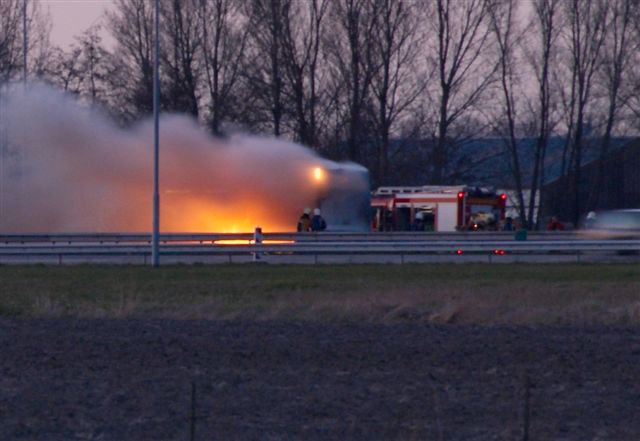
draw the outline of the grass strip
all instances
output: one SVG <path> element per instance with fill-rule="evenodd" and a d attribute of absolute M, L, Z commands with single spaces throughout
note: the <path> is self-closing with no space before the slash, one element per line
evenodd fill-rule
<path fill-rule="evenodd" d="M 158 268 L 131 266 L 0 266 L 0 316 L 7 318 L 126 318 L 294 320 L 360 320 L 376 322 L 472 323 L 483 324 L 634 324 L 640 322 L 640 265 L 609 265 L 570 264 L 552 265 L 526 264 L 500 265 L 480 264 L 456 265 L 358 265 L 280 266 L 258 265 L 168 266 Z"/>

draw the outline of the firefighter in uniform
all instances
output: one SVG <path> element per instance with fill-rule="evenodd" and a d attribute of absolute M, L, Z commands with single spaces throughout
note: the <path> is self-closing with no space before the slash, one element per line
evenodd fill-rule
<path fill-rule="evenodd" d="M 312 231 L 316 232 L 318 231 L 322 231 L 326 229 L 326 223 L 324 219 L 321 215 L 320 209 L 315 207 L 314 211 L 314 215 L 312 218 L 311 223 L 311 227 Z"/>
<path fill-rule="evenodd" d="M 302 215 L 300 217 L 297 226 L 297 231 L 300 232 L 307 232 L 311 231 L 311 221 L 310 214 L 311 210 L 309 208 L 305 208 Z"/>

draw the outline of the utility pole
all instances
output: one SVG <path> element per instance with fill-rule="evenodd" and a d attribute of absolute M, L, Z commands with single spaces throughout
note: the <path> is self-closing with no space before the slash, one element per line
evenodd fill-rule
<path fill-rule="evenodd" d="M 159 67 L 160 46 L 159 43 L 159 0 L 155 0 L 155 45 L 154 66 L 153 97 L 154 127 L 154 152 L 153 175 L 153 223 L 152 246 L 152 263 L 153 267 L 159 267 L 159 111 L 160 101 L 159 90 L 160 86 Z"/>
<path fill-rule="evenodd" d="M 27 80 L 27 60 L 28 44 L 27 21 L 27 0 L 23 0 L 23 59 L 23 81 L 26 86 Z"/>

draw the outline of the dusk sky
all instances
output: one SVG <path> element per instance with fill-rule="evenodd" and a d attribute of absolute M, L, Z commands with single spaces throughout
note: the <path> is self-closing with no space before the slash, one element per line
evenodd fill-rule
<path fill-rule="evenodd" d="M 51 15 L 52 23 L 51 40 L 53 44 L 65 48 L 74 42 L 74 36 L 78 35 L 92 25 L 98 22 L 103 12 L 109 8 L 111 4 L 111 0 L 38 0 L 43 6 L 45 10 L 49 9 Z"/>

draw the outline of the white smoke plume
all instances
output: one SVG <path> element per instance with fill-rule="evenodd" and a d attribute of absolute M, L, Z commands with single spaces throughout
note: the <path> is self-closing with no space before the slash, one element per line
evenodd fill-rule
<path fill-rule="evenodd" d="M 119 129 L 98 111 L 79 106 L 72 98 L 43 85 L 30 85 L 26 91 L 21 87 L 10 90 L 0 103 L 0 233 L 37 232 L 146 232 L 151 231 L 153 142 L 152 121 L 147 121 L 129 130 Z M 337 165 L 321 158 L 305 147 L 281 140 L 244 135 L 236 135 L 222 139 L 207 135 L 191 118 L 175 115 L 161 116 L 160 131 L 160 223 L 162 232 L 233 232 L 252 231 L 258 225 L 266 231 L 293 231 L 300 214 L 305 207 L 313 208 L 319 200 L 319 183 L 313 179 L 314 167 L 332 168 Z M 359 186 L 366 191 L 361 181 Z"/>

